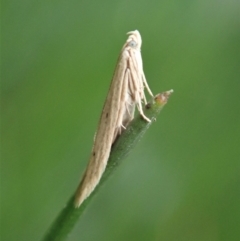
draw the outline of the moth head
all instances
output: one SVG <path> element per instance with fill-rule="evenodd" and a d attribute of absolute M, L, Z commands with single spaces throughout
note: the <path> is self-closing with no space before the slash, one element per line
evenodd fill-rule
<path fill-rule="evenodd" d="M 129 35 L 127 42 L 127 46 L 132 47 L 130 48 L 138 49 L 140 50 L 142 42 L 141 36 L 138 30 L 134 30 L 136 31 L 131 31 L 126 34 Z"/>
<path fill-rule="evenodd" d="M 131 40 L 128 42 L 128 46 L 133 48 L 137 48 L 138 44 L 133 40 Z"/>

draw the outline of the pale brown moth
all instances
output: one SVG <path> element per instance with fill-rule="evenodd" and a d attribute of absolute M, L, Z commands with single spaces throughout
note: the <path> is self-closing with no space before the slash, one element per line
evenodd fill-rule
<path fill-rule="evenodd" d="M 137 106 L 138 111 L 145 120 L 149 122 L 152 121 L 144 115 L 142 107 L 142 99 L 146 105 L 146 98 L 144 92 L 144 86 L 152 97 L 153 95 L 148 85 L 144 74 L 141 53 L 141 46 L 142 42 L 140 34 L 137 30 L 128 33 L 128 38 L 121 51 L 105 103 L 101 116 L 97 131 L 94 139 L 94 143 L 89 163 L 76 192 L 75 201 L 75 206 L 79 207 L 82 203 L 91 193 L 95 188 L 99 182 L 102 175 L 106 167 L 109 156 L 110 155 L 111 147 L 115 140 L 132 120 L 134 116 L 135 106 Z"/>

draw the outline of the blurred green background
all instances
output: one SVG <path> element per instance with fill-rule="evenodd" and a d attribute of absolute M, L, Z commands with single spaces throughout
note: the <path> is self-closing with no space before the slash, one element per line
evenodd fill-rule
<path fill-rule="evenodd" d="M 180 1 L 123 1 L 29 1 L 6 1 L 2 1 L 1 123 L 1 240 L 8 241 L 22 240 L 26 241 L 39 240 L 75 190 L 89 157 L 94 135 L 119 52 L 127 37 L 125 32 L 138 29 L 143 37 L 142 53 L 145 73 L 150 87 L 155 94 L 173 88 L 174 93 L 158 119 L 112 177 L 95 197 L 69 237 L 69 241 L 118 240 L 164 240 L 168 241 L 183 240 L 204 241 L 239 240 L 240 234 L 240 82 L 240 0 Z"/>

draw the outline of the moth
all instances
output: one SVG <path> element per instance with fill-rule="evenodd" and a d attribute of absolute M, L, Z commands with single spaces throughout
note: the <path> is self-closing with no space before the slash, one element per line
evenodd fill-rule
<path fill-rule="evenodd" d="M 146 104 L 146 98 L 144 92 L 144 87 L 152 97 L 153 95 L 148 85 L 144 74 L 141 53 L 141 47 L 142 41 L 140 33 L 137 30 L 126 33 L 128 34 L 128 38 L 123 47 L 120 53 L 110 87 L 101 116 L 97 131 L 95 135 L 93 148 L 88 165 L 81 181 L 77 189 L 75 197 L 75 207 L 79 207 L 82 203 L 91 193 L 95 188 L 99 182 L 101 177 L 105 170 L 111 150 L 111 147 L 118 135 L 120 135 L 132 120 L 134 116 L 135 107 L 137 107 L 140 114 L 146 122 L 152 122 L 148 117 L 144 115 L 142 107 L 142 100 Z"/>

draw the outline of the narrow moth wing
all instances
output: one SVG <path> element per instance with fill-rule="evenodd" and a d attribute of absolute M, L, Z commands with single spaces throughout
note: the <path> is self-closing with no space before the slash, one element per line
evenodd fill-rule
<path fill-rule="evenodd" d="M 152 97 L 153 95 L 148 85 L 143 71 L 143 67 L 141 53 L 140 51 L 142 42 L 140 34 L 137 30 L 128 33 L 128 38 L 121 51 L 116 67 L 111 84 L 104 106 L 101 116 L 97 131 L 95 136 L 94 143 L 90 159 L 86 170 L 76 192 L 75 201 L 75 206 L 79 207 L 82 203 L 91 193 L 95 188 L 99 182 L 102 175 L 106 167 L 109 156 L 110 155 L 111 147 L 115 140 L 132 120 L 134 116 L 135 107 L 137 107 L 138 111 L 146 121 L 150 122 L 150 119 L 145 116 L 142 109 L 142 99 L 146 105 L 146 100 L 144 92 L 144 86 Z"/>

